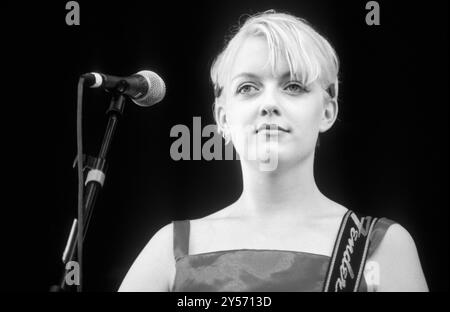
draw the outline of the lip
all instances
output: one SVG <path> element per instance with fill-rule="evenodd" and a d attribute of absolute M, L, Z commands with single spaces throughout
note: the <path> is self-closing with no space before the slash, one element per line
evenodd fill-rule
<path fill-rule="evenodd" d="M 263 131 L 268 132 L 282 131 L 283 132 L 290 132 L 290 131 L 283 127 L 277 124 L 271 123 L 273 124 L 264 123 L 257 128 L 255 132 L 258 133 Z"/>

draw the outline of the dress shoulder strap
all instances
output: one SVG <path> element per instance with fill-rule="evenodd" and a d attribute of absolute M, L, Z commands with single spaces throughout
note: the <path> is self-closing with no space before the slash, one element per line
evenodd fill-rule
<path fill-rule="evenodd" d="M 372 255 L 376 250 L 379 246 L 385 235 L 390 226 L 396 223 L 396 222 L 390 219 L 383 217 L 379 219 L 378 220 L 375 225 L 370 237 L 370 244 L 368 252 L 368 258 L 372 256 Z"/>
<path fill-rule="evenodd" d="M 174 255 L 176 262 L 180 258 L 184 256 L 189 254 L 189 246 L 190 224 L 190 220 L 183 220 L 181 221 L 173 221 L 173 241 Z"/>

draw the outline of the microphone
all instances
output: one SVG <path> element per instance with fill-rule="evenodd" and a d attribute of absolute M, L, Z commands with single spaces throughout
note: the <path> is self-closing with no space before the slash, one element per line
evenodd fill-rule
<path fill-rule="evenodd" d="M 136 104 L 143 107 L 149 107 L 159 102 L 164 98 L 166 90 L 165 84 L 161 77 L 151 71 L 143 70 L 127 77 L 119 77 L 95 72 L 83 74 L 82 76 L 85 80 L 87 85 L 92 88 L 115 89 L 119 87 L 124 95 L 128 95 L 132 100 Z"/>

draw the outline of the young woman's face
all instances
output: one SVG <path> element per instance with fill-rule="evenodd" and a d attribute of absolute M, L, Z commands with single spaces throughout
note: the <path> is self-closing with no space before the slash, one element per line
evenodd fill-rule
<path fill-rule="evenodd" d="M 324 103 L 324 92 L 317 82 L 304 87 L 299 81 L 291 80 L 288 64 L 285 59 L 278 60 L 276 72 L 272 74 L 272 69 L 268 62 L 269 52 L 267 44 L 263 37 L 249 37 L 244 41 L 237 54 L 231 69 L 230 80 L 225 88 L 226 95 L 224 108 L 219 117 L 224 115 L 224 123 L 228 129 L 233 143 L 241 159 L 258 160 L 255 162 L 268 161 L 267 156 L 272 157 L 276 153 L 278 164 L 284 164 L 301 161 L 313 153 L 318 135 L 323 127 Z M 265 125 L 270 126 L 271 130 L 264 130 Z M 256 154 L 256 159 L 251 156 Z"/>

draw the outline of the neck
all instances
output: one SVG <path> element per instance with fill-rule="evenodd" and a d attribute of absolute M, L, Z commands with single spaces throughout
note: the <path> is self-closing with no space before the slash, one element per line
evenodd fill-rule
<path fill-rule="evenodd" d="M 243 191 L 241 196 L 238 201 L 239 210 L 245 215 L 256 217 L 270 217 L 283 215 L 290 216 L 297 214 L 310 215 L 319 202 L 324 196 L 320 192 L 315 182 L 313 171 L 314 153 L 308 157 L 295 165 L 283 167 L 281 163 L 276 170 L 269 172 L 264 172 L 245 163 L 242 163 L 243 180 Z"/>

